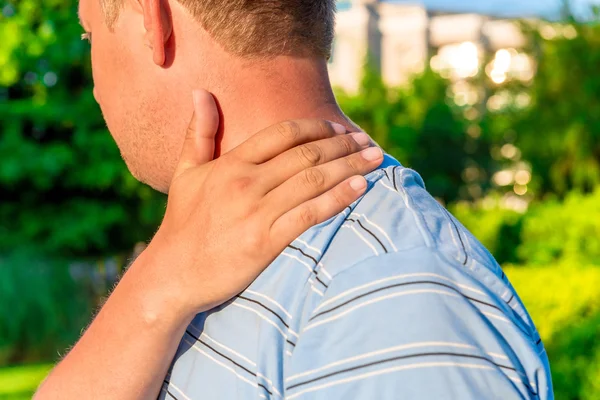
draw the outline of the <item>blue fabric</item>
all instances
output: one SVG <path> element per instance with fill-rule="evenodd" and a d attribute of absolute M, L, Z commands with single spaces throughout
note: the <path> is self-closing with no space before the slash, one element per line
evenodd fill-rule
<path fill-rule="evenodd" d="M 160 395 L 160 399 L 328 399 L 553 399 L 548 360 L 539 336 L 526 310 L 499 266 L 486 249 L 427 192 L 420 176 L 387 155 L 382 167 L 368 176 L 369 187 L 366 195 L 338 216 L 309 230 L 284 251 L 245 292 L 221 307 L 196 317 L 183 339 Z"/>

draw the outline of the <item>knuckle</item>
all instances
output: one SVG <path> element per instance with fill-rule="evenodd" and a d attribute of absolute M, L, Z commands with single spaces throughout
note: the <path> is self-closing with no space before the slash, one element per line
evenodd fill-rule
<path fill-rule="evenodd" d="M 347 135 L 343 136 L 341 136 L 338 140 L 338 145 L 341 147 L 344 154 L 351 154 L 357 151 L 356 143 L 352 138 Z"/>
<path fill-rule="evenodd" d="M 325 184 L 325 177 L 324 173 L 320 170 L 315 168 L 311 168 L 304 171 L 304 179 L 307 185 L 312 188 L 321 189 Z"/>
<path fill-rule="evenodd" d="M 330 137 L 335 135 L 335 132 L 329 122 L 324 120 L 318 120 L 317 123 L 321 133 L 323 137 Z"/>
<path fill-rule="evenodd" d="M 310 207 L 306 205 L 299 213 L 298 219 L 299 219 L 300 224 L 304 225 L 305 226 L 311 226 L 316 225 L 317 221 L 317 215 L 315 211 Z"/>
<path fill-rule="evenodd" d="M 231 188 L 233 192 L 237 192 L 237 193 L 241 192 L 243 193 L 247 192 L 252 185 L 253 183 L 253 179 L 247 176 L 243 177 L 239 177 L 233 180 L 231 184 Z"/>
<path fill-rule="evenodd" d="M 361 166 L 364 165 L 364 162 L 361 162 L 362 158 L 354 156 L 349 156 L 345 158 L 345 160 L 348 167 L 348 168 L 354 172 L 360 172 L 361 170 Z"/>
<path fill-rule="evenodd" d="M 339 207 L 343 207 L 348 205 L 349 203 L 345 192 L 344 192 L 339 188 L 335 189 L 330 194 L 333 199 L 333 200 Z"/>
<path fill-rule="evenodd" d="M 249 229 L 245 235 L 244 234 L 243 242 L 247 249 L 251 249 L 253 250 L 260 249 L 264 248 L 265 243 L 265 239 L 263 236 L 263 232 L 256 229 Z"/>
<path fill-rule="evenodd" d="M 297 152 L 300 161 L 305 167 L 309 166 L 313 166 L 319 164 L 323 158 L 322 152 L 318 146 L 312 145 L 306 145 L 298 147 Z"/>
<path fill-rule="evenodd" d="M 297 122 L 293 121 L 288 121 L 277 124 L 276 128 L 278 132 L 283 138 L 284 140 L 289 141 L 295 141 L 299 137 L 300 133 L 300 127 Z"/>

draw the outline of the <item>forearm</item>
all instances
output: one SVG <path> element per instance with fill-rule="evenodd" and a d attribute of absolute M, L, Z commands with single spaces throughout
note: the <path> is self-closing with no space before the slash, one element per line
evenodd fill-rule
<path fill-rule="evenodd" d="M 157 396 L 180 341 L 194 314 L 185 313 L 177 301 L 177 292 L 172 289 L 172 283 L 166 282 L 156 270 L 154 261 L 150 255 L 143 253 L 129 269 L 89 328 L 69 354 L 52 372 L 39 389 L 35 397 L 39 400 L 54 399 L 149 399 Z"/>

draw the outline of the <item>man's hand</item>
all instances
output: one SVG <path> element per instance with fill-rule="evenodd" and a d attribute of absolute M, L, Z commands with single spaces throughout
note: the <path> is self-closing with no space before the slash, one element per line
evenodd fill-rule
<path fill-rule="evenodd" d="M 181 157 L 170 188 L 167 212 L 159 231 L 143 256 L 159 269 L 155 273 L 169 276 L 173 291 L 182 302 L 182 312 L 191 316 L 223 303 L 243 290 L 265 269 L 284 248 L 307 229 L 337 214 L 363 194 L 367 185 L 363 175 L 375 169 L 382 161 L 383 156 L 380 148 L 369 148 L 369 137 L 363 133 L 344 135 L 345 128 L 326 121 L 301 120 L 282 123 L 264 130 L 230 152 L 211 162 L 206 162 L 214 150 L 212 137 L 218 123 L 213 97 L 208 92 L 195 92 L 195 114 L 190 124 Z"/>
<path fill-rule="evenodd" d="M 195 314 L 227 301 L 248 286 L 287 245 L 307 228 L 336 214 L 364 193 L 367 184 L 361 175 L 377 167 L 382 161 L 381 149 L 370 149 L 367 158 L 356 152 L 370 144 L 366 134 L 343 135 L 343 128 L 324 121 L 304 121 L 288 122 L 267 129 L 213 162 L 214 138 L 219 122 L 215 104 L 210 93 L 195 93 L 195 117 L 190 124 L 178 167 L 172 182 L 165 219 L 155 238 L 125 274 L 98 315 L 74 348 L 52 372 L 37 392 L 35 399 L 141 399 L 156 398 L 180 341 Z"/>

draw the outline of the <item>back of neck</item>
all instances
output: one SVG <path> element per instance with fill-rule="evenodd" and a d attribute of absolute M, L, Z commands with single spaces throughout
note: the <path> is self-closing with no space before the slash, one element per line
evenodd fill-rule
<path fill-rule="evenodd" d="M 284 57 L 280 57 L 259 63 L 252 63 L 234 70 L 228 69 L 223 73 L 228 75 L 214 82 L 214 87 L 210 89 L 215 95 L 219 104 L 222 120 L 220 136 L 220 145 L 217 150 L 218 155 L 229 151 L 260 130 L 279 122 L 291 119 L 312 118 L 324 119 L 339 123 L 354 131 L 358 129 L 341 111 L 335 99 L 329 80 L 326 62 L 319 59 Z"/>

